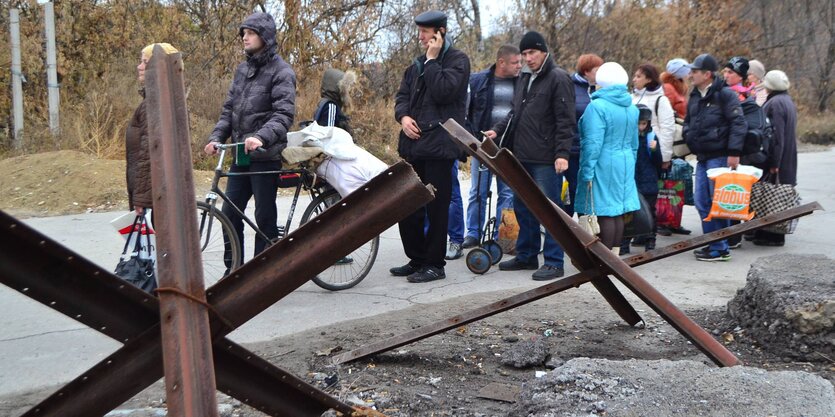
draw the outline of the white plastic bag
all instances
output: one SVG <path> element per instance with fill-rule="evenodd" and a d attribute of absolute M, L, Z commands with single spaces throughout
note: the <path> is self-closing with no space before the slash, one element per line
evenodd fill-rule
<path fill-rule="evenodd" d="M 156 247 L 155 232 L 151 220 L 151 209 L 145 209 L 145 217 L 147 224 L 141 231 L 141 235 L 135 233 L 131 235 L 131 231 L 137 216 L 134 210 L 118 217 L 110 222 L 113 227 L 122 237 L 126 239 L 130 236 L 130 242 L 128 242 L 128 248 L 135 248 L 135 239 L 141 238 L 140 243 L 141 247 L 139 253 L 139 259 L 150 259 L 156 262 Z M 124 255 L 122 259 L 126 259 L 137 252 L 131 252 Z M 148 246 L 150 240 L 150 249 Z M 149 237 L 146 240 L 145 236 Z"/>

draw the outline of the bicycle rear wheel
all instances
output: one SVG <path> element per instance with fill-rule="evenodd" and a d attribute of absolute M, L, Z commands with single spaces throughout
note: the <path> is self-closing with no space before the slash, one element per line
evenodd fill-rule
<path fill-rule="evenodd" d="M 358 284 L 370 271 L 376 259 L 379 243 L 379 236 L 376 236 L 336 263 L 315 277 L 313 281 L 322 288 L 334 291 L 348 289 Z M 301 223 L 303 224 L 320 214 L 327 208 L 337 203 L 341 198 L 333 188 L 317 196 L 308 206 L 302 216 Z"/>
<path fill-rule="evenodd" d="M 197 217 L 205 287 L 209 287 L 233 270 L 241 265 L 240 244 L 229 220 L 221 211 L 202 201 L 197 201 Z"/>

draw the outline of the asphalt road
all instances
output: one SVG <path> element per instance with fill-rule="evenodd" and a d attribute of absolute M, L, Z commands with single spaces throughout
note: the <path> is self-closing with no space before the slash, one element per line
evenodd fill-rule
<path fill-rule="evenodd" d="M 383 234 L 377 261 L 369 276 L 355 288 L 340 292 L 328 292 L 309 282 L 231 334 L 231 338 L 242 343 L 262 341 L 341 321 L 372 316 L 416 305 L 425 304 L 469 294 L 514 289 L 523 291 L 542 284 L 531 280 L 529 272 L 501 272 L 495 267 L 483 275 L 475 275 L 467 269 L 462 259 L 449 262 L 446 269 L 447 279 L 425 284 L 412 284 L 388 274 L 388 268 L 405 263 L 397 228 L 393 227 Z M 120 344 L 4 286 L 0 287 L 0 397 L 67 382 L 119 348 Z M 674 303 L 681 308 L 723 306 L 743 286 L 749 265 L 757 258 L 783 252 L 804 253 L 822 253 L 835 258 L 835 216 L 832 211 L 822 211 L 801 220 L 796 233 L 788 238 L 784 248 L 756 247 L 749 243 L 732 253 L 733 260 L 726 263 L 700 263 L 687 253 L 640 267 L 636 270 Z M 115 267 L 123 242 L 108 223 L 122 213 L 113 212 L 26 219 L 26 223 L 108 270 Z M 818 201 L 826 208 L 835 208 L 835 186 L 829 170 L 835 161 L 835 150 L 800 154 L 799 190 L 805 202 Z M 684 225 L 697 232 L 701 230 L 695 208 L 685 207 Z M 638 310 L 650 310 L 622 285 L 621 290 Z M 590 285 L 551 297 L 555 304 L 562 297 L 570 297 L 573 291 L 595 291 Z M 658 247 L 682 240 L 683 236 L 659 237 Z M 280 198 L 280 213 L 286 213 L 290 198 Z M 465 198 L 469 187 L 469 180 L 461 180 Z M 567 262 L 566 275 L 576 270 Z"/>

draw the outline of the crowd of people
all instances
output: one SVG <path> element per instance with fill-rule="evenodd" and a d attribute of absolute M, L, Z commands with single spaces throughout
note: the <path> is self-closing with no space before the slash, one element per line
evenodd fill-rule
<path fill-rule="evenodd" d="M 634 239 L 624 238 L 624 214 L 639 210 L 642 198 L 654 213 L 659 177 L 672 166 L 679 134 L 696 159 L 694 199 L 700 218 L 708 216 L 714 191 L 705 171 L 715 167 L 735 167 L 740 164 L 747 128 L 740 103 L 750 99 L 762 107 L 775 129 L 771 153 L 762 167 L 775 182 L 796 185 L 796 108 L 787 92 L 790 86 L 786 73 L 774 69 L 766 73 L 764 63 L 735 56 L 722 67 L 711 54 L 698 55 L 691 63 L 679 57 L 668 61 L 663 71 L 650 62 L 638 66 L 631 77 L 621 65 L 590 53 L 579 57 L 573 75 L 557 65 L 544 37 L 536 31 L 526 32 L 518 44 L 498 47 L 494 65 L 472 74 L 468 54 L 454 47 L 447 35 L 447 15 L 440 11 L 427 11 L 414 18 L 423 53 L 404 70 L 393 113 L 401 128 L 398 140 L 398 154 L 411 164 L 422 181 L 435 187 L 435 199 L 398 223 L 407 264 L 389 269 L 391 274 L 415 283 L 444 279 L 446 261 L 460 258 L 464 249 L 479 245 L 488 216 L 486 198 L 493 175 L 474 159 L 470 164 L 472 180 L 465 217 L 458 179 L 458 163 L 466 157 L 440 125 L 450 118 L 467 127 L 476 138 L 488 138 L 512 152 L 545 195 L 571 215 L 597 215 L 602 243 L 617 252 L 626 252 L 631 244 L 654 250 L 657 234 L 691 233 L 683 228 L 657 228 Z M 232 164 L 232 172 L 276 171 L 282 167 L 281 154 L 294 121 L 296 80 L 293 70 L 276 52 L 276 24 L 271 15 L 257 12 L 245 19 L 238 30 L 247 56 L 237 69 L 219 120 L 204 149 L 206 154 L 216 154 L 215 144 L 230 141 L 244 143 L 245 153 L 253 152 L 249 164 Z M 548 233 L 542 240 L 539 222 L 509 187 L 497 178 L 498 202 L 495 216 L 500 219 L 503 208 L 513 208 L 519 227 L 514 258 L 500 263 L 499 270 L 531 270 L 533 280 L 549 280 L 564 276 L 564 253 L 558 242 Z M 138 213 L 152 206 L 143 101 L 127 132 L 127 174 L 130 205 Z M 277 236 L 276 190 L 278 178 L 273 176 L 230 177 L 226 192 L 238 207 L 244 208 L 254 195 L 256 224 L 271 238 Z M 323 79 L 323 98 L 313 118 L 322 124 L 349 129 L 345 91 L 340 89 L 345 73 L 328 69 Z M 694 252 L 697 259 L 707 261 L 730 260 L 730 250 L 741 243 L 722 240 Z M 760 232 L 750 237 L 754 244 L 780 246 L 785 236 Z M 729 226 L 727 219 L 701 222 L 704 234 Z M 153 44 L 143 50 L 138 68 L 141 85 L 144 68 L 153 51 Z M 224 209 L 243 241 L 241 218 Z M 265 249 L 269 242 L 255 241 L 255 253 Z M 566 202 L 562 197 L 563 182 L 567 182 Z"/>
<path fill-rule="evenodd" d="M 477 161 L 471 161 L 471 187 L 465 217 L 456 174 L 457 161 L 464 156 L 441 152 L 447 133 L 437 131 L 438 125 L 449 117 L 466 126 L 476 138 L 486 137 L 512 152 L 545 195 L 571 215 L 595 214 L 599 224 L 601 241 L 615 252 L 628 254 L 630 245 L 654 250 L 657 234 L 691 234 L 683 227 L 658 227 L 654 220 L 650 234 L 624 239 L 624 215 L 639 209 L 643 199 L 654 217 L 660 177 L 670 170 L 677 155 L 673 149 L 686 143 L 696 160 L 694 200 L 700 218 L 706 218 L 712 204 L 713 184 L 707 177 L 708 168 L 739 166 L 748 129 L 740 103 L 748 99 L 761 106 L 775 128 L 768 160 L 759 166 L 781 183 L 796 185 L 796 109 L 788 93 L 788 77 L 779 69 L 766 73 L 762 62 L 734 56 L 722 68 L 711 54 L 701 54 L 691 63 L 682 58 L 669 59 L 662 71 L 651 62 L 638 65 L 631 78 L 622 66 L 593 54 L 581 55 L 573 75 L 556 65 L 543 36 L 533 30 L 525 34 L 517 47 L 505 44 L 498 49 L 495 62 L 490 68 L 469 75 L 469 98 L 462 93 L 467 75 L 464 55 L 456 50 L 452 60 L 437 52 L 451 47 L 446 38 L 446 16 L 437 10 L 421 14 L 415 19 L 426 54 L 417 58 L 407 70 L 397 97 L 396 119 L 404 127 L 400 137 L 400 156 L 413 164 L 441 164 L 435 174 L 418 171 L 423 180 L 437 187 L 442 207 L 422 209 L 404 230 L 411 230 L 412 241 L 404 243 L 409 263 L 390 270 L 394 276 L 406 276 L 409 282 L 423 282 L 444 278 L 444 261 L 461 258 L 465 249 L 477 246 L 483 240 L 487 218 L 485 201 L 493 176 Z M 564 276 L 564 255 L 559 243 L 548 234 L 542 240 L 538 220 L 500 179 L 496 185 L 499 197 L 495 217 L 500 219 L 504 208 L 513 208 L 519 225 L 514 258 L 500 263 L 499 270 L 531 270 L 534 280 L 548 280 Z M 727 261 L 741 242 L 724 240 L 694 251 L 696 259 L 704 261 Z M 760 232 L 748 237 L 757 245 L 782 246 L 784 235 Z M 701 222 L 703 234 L 730 226 L 728 219 Z M 442 259 L 442 235 L 432 223 L 448 231 L 447 249 Z M 560 196 L 564 180 L 569 185 L 566 201 Z M 434 151 L 420 154 L 410 151 L 417 146 Z M 452 166 L 451 186 L 446 186 L 448 167 Z M 540 249 L 544 262 L 539 264 Z"/>

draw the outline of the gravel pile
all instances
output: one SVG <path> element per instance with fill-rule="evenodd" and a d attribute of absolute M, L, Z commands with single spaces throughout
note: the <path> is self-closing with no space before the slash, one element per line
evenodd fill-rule
<path fill-rule="evenodd" d="M 757 260 L 749 270 L 746 284 L 728 304 L 728 314 L 738 321 L 741 328 L 746 329 L 755 340 L 772 352 L 788 357 L 806 361 L 819 361 L 835 359 L 835 261 L 822 255 L 807 255 L 783 254 Z"/>
<path fill-rule="evenodd" d="M 771 372 L 743 366 L 720 368 L 694 361 L 642 360 L 614 361 L 599 359 L 578 358 L 571 360 L 548 374 L 524 386 L 515 410 L 509 415 L 533 417 L 582 416 L 596 415 L 617 416 L 732 416 L 835 417 L 835 390 L 830 382 L 818 376 L 803 372 Z"/>

